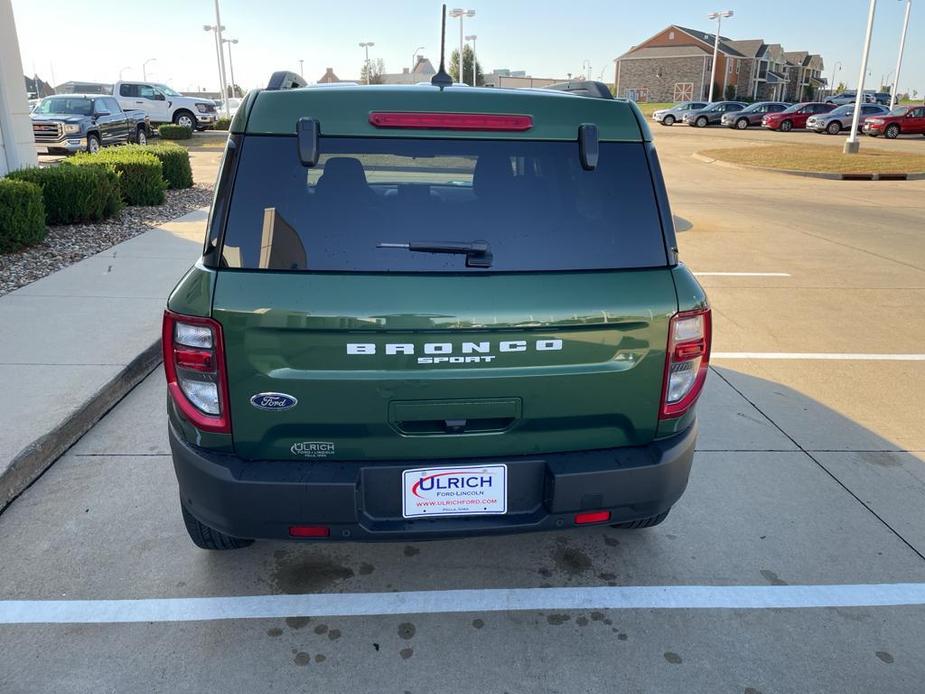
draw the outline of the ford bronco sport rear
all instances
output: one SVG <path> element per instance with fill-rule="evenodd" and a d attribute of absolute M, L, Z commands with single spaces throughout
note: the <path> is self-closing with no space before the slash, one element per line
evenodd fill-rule
<path fill-rule="evenodd" d="M 196 545 L 214 550 L 243 546 L 255 538 L 404 540 L 564 528 L 591 523 L 641 528 L 660 523 L 686 487 L 696 436 L 694 406 L 706 376 L 711 326 L 707 297 L 677 256 L 674 229 L 658 161 L 645 120 L 631 102 L 548 91 L 419 86 L 312 88 L 252 91 L 234 118 L 220 173 L 203 255 L 168 299 L 163 336 L 169 395 L 169 434 L 187 528 Z"/>

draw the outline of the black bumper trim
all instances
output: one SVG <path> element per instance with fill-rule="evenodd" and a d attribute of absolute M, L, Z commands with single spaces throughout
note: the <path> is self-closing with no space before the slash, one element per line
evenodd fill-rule
<path fill-rule="evenodd" d="M 668 509 L 680 498 L 687 485 L 696 439 L 696 423 L 680 434 L 644 446 L 526 456 L 471 459 L 392 461 L 245 461 L 232 455 L 210 452 L 183 441 L 171 423 L 168 433 L 183 506 L 203 523 L 235 538 L 289 539 L 288 527 L 296 524 L 330 525 L 331 536 L 322 541 L 343 540 L 363 541 L 433 539 L 556 529 L 574 526 L 574 513 L 589 510 L 611 510 L 611 523 L 649 518 Z M 423 519 L 403 519 L 401 512 L 401 472 L 410 468 L 490 463 L 506 463 L 509 477 L 508 513 L 500 516 L 454 517 Z"/>

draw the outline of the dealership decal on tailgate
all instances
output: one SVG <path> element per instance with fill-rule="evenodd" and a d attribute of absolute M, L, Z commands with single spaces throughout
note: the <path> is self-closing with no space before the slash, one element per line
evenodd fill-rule
<path fill-rule="evenodd" d="M 506 464 L 495 465 L 407 470 L 403 471 L 403 517 L 410 517 L 490 514 L 504 514 L 507 510 Z"/>

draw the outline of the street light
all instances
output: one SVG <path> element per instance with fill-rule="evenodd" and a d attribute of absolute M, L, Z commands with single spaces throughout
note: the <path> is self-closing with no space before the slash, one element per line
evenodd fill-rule
<path fill-rule="evenodd" d="M 150 58 L 146 60 L 145 60 L 142 65 L 143 81 L 147 81 L 146 70 L 146 65 L 151 62 L 156 61 L 156 58 Z"/>
<path fill-rule="evenodd" d="M 841 70 L 842 66 L 841 61 L 836 61 L 833 66 L 832 77 L 832 81 L 830 87 L 829 94 L 830 96 L 834 95 L 837 82 L 837 73 Z"/>
<path fill-rule="evenodd" d="M 203 25 L 203 30 L 214 32 L 215 45 L 219 72 L 220 90 L 225 107 L 224 109 L 226 117 L 230 117 L 230 113 L 227 101 L 227 96 L 222 32 L 225 28 L 221 23 L 220 17 L 219 0 L 214 0 L 214 4 L 216 20 L 215 25 Z"/>
<path fill-rule="evenodd" d="M 476 56 L 476 46 L 477 34 L 465 35 L 465 41 L 472 41 L 472 86 L 477 86 L 477 79 Z"/>
<path fill-rule="evenodd" d="M 416 48 L 413 53 L 412 57 L 411 71 L 413 74 L 415 67 L 416 69 L 418 52 L 424 50 L 425 47 L 421 46 Z"/>
<path fill-rule="evenodd" d="M 463 73 L 463 59 L 464 37 L 464 28 L 463 26 L 465 17 L 474 17 L 476 13 L 475 10 L 458 8 L 454 8 L 449 13 L 450 18 L 459 18 L 460 22 L 459 29 L 459 62 L 458 81 L 464 84 Z"/>
<path fill-rule="evenodd" d="M 304 77 L 303 66 L 304 62 L 303 58 L 298 60 L 299 66 L 299 71 L 300 77 Z"/>
<path fill-rule="evenodd" d="M 370 68 L 369 53 L 368 49 L 376 44 L 373 42 L 359 42 L 358 46 L 365 49 L 365 63 L 367 72 L 366 75 L 366 84 L 369 85 L 370 83 Z"/>
<path fill-rule="evenodd" d="M 236 96 L 235 91 L 235 85 L 236 85 L 233 68 L 231 45 L 239 43 L 237 39 L 223 39 L 223 43 L 228 44 L 228 51 L 229 67 L 231 79 L 231 97 Z"/>
<path fill-rule="evenodd" d="M 592 75 L 591 60 L 585 59 L 582 63 L 582 69 L 584 73 L 586 80 L 590 80 Z"/>
<path fill-rule="evenodd" d="M 850 134 L 845 143 L 843 151 L 846 155 L 859 152 L 859 143 L 857 137 L 857 132 L 864 94 L 864 84 L 867 73 L 868 60 L 873 29 L 877 0 L 870 0 L 869 5 L 867 25 L 857 90 Z"/>
<path fill-rule="evenodd" d="M 895 79 L 891 87 L 890 110 L 893 110 L 896 100 L 896 95 L 898 91 L 900 72 L 901 71 L 905 40 L 907 32 L 911 9 L 911 0 L 907 0 L 906 5 L 903 26 L 899 46 L 899 52 L 895 72 Z"/>
<path fill-rule="evenodd" d="M 122 74 L 124 70 L 129 69 L 130 69 L 131 66 L 126 66 L 119 69 L 119 80 L 121 83 L 122 79 Z"/>
<path fill-rule="evenodd" d="M 731 10 L 713 12 L 707 15 L 708 19 L 717 21 L 717 25 L 715 37 L 713 57 L 711 73 L 710 88 L 708 96 L 708 101 L 713 101 L 713 95 L 714 91 L 716 70 L 718 55 L 718 47 L 721 30 L 721 25 L 722 19 L 732 17 L 734 12 Z"/>

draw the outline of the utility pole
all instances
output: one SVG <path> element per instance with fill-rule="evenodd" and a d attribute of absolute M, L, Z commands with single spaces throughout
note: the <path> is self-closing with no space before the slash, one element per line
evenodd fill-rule
<path fill-rule="evenodd" d="M 366 82 L 367 85 L 371 84 L 370 79 L 370 74 L 371 70 L 370 66 L 369 53 L 368 49 L 376 44 L 373 42 L 360 42 L 358 46 L 365 49 Z"/>
<path fill-rule="evenodd" d="M 238 39 L 224 39 L 224 43 L 228 44 L 228 52 L 229 66 L 231 81 L 231 92 L 230 97 L 236 97 L 235 88 L 236 83 L 233 70 L 232 51 L 231 46 L 238 43 Z"/>
<path fill-rule="evenodd" d="M 221 83 L 222 99 L 224 106 L 225 116 L 230 118 L 230 113 L 228 103 L 227 84 L 224 60 L 223 41 L 222 32 L 224 28 L 221 23 L 220 17 L 219 0 L 214 0 L 215 13 L 216 17 L 216 34 L 217 44 L 219 51 L 220 73 Z"/>
<path fill-rule="evenodd" d="M 460 22 L 459 29 L 459 64 L 458 79 L 459 83 L 464 83 L 464 63 L 463 59 L 464 37 L 464 17 L 472 17 L 476 14 L 475 10 L 467 9 L 455 8 L 449 12 L 449 16 L 453 18 L 459 18 Z"/>
<path fill-rule="evenodd" d="M 304 61 L 303 59 L 299 59 L 298 61 L 299 65 L 299 72 L 300 76 L 304 79 L 304 75 L 303 68 Z"/>
<path fill-rule="evenodd" d="M 718 56 L 718 46 L 720 38 L 722 19 L 733 16 L 734 12 L 731 10 L 719 11 L 710 13 L 707 18 L 711 20 L 716 20 L 717 24 L 714 45 L 713 57 L 710 84 L 707 100 L 712 102 L 714 90 L 716 71 Z"/>
<path fill-rule="evenodd" d="M 911 0 L 907 0 L 906 3 L 903 26 L 899 46 L 899 52 L 895 72 L 895 78 L 891 90 L 891 95 L 889 108 L 892 110 L 896 102 L 903 56 L 905 40 L 907 32 L 911 9 Z"/>
<path fill-rule="evenodd" d="M 846 155 L 859 152 L 859 143 L 857 137 L 858 126 L 864 95 L 864 88 L 875 16 L 876 6 L 876 0 L 870 0 L 869 4 L 867 25 L 861 65 L 850 134 L 845 143 L 843 151 Z"/>
<path fill-rule="evenodd" d="M 412 55 L 411 72 L 413 73 L 415 69 L 417 64 L 417 60 L 418 52 L 424 50 L 425 47 L 422 46 L 415 49 Z"/>
<path fill-rule="evenodd" d="M 143 81 L 147 81 L 146 65 L 150 62 L 156 61 L 156 58 L 148 58 L 150 59 L 145 60 L 142 65 Z"/>

